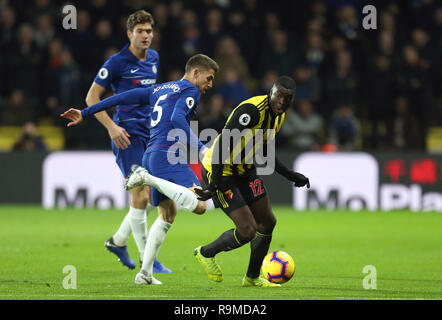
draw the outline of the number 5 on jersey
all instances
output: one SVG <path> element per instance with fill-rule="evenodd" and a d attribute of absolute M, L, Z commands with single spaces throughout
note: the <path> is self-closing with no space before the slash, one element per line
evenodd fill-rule
<path fill-rule="evenodd" d="M 152 111 L 151 122 L 151 127 L 155 127 L 160 121 L 162 116 L 163 110 L 161 106 L 160 107 L 160 102 L 166 99 L 167 98 L 167 94 L 163 94 L 165 95 L 160 96 L 156 102 Z M 156 119 L 154 121 L 153 113 L 157 112 L 155 113 L 157 113 Z"/>

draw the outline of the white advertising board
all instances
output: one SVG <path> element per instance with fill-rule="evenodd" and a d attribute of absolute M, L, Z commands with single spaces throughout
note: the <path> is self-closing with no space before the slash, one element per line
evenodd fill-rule
<path fill-rule="evenodd" d="M 106 152 L 55 152 L 48 155 L 43 164 L 43 208 L 62 208 L 67 206 L 82 207 L 96 207 L 104 209 L 111 207 L 120 208 L 127 207 L 128 199 L 127 193 L 124 189 L 124 179 L 116 163 L 113 153 L 105 151 Z"/>
<path fill-rule="evenodd" d="M 363 209 L 374 210 L 378 208 L 379 173 L 378 162 L 374 157 L 366 153 L 321 153 L 309 152 L 301 155 L 294 161 L 294 171 L 302 173 L 309 177 L 311 188 L 294 188 L 293 195 L 293 203 L 295 208 L 301 210 L 323 207 L 330 209 L 341 208 L 347 208 L 353 210 L 359 210 Z"/>
<path fill-rule="evenodd" d="M 43 164 L 42 185 L 42 197 L 43 207 L 48 209 L 55 208 L 63 208 L 67 206 L 71 206 L 79 208 L 94 207 L 105 209 L 112 207 L 119 209 L 127 208 L 129 205 L 129 193 L 124 190 L 124 179 L 122 174 L 115 161 L 115 157 L 112 152 L 105 151 L 99 152 L 86 151 L 84 152 L 72 151 L 74 152 L 55 152 L 48 155 L 45 159 Z M 212 199 L 207 202 L 207 209 L 213 209 L 214 205 Z"/>

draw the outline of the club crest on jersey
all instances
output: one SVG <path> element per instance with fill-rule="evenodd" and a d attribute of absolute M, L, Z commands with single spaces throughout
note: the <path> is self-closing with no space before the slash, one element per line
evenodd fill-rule
<path fill-rule="evenodd" d="M 234 195 L 233 191 L 230 189 L 226 191 L 225 190 L 224 194 L 228 199 L 232 199 Z"/>
<path fill-rule="evenodd" d="M 239 118 L 239 123 L 244 126 L 246 126 L 250 123 L 251 119 L 250 115 L 246 113 L 242 114 Z"/>

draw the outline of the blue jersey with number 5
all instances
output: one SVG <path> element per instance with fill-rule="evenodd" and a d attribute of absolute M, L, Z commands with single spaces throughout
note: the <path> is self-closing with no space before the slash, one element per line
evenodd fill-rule
<path fill-rule="evenodd" d="M 85 119 L 98 112 L 109 108 L 115 105 L 133 105 L 136 109 L 148 104 L 150 109 L 144 116 L 149 120 L 148 125 L 150 129 L 150 139 L 146 150 L 166 150 L 178 141 L 185 142 L 192 147 L 196 147 L 200 152 L 204 145 L 192 131 L 190 127 L 190 121 L 195 114 L 198 105 L 200 101 L 200 92 L 197 87 L 187 80 L 183 79 L 181 80 L 157 85 L 144 89 L 133 89 L 107 98 L 81 111 L 82 117 Z M 180 129 L 181 135 L 170 134 L 172 129 Z"/>
<path fill-rule="evenodd" d="M 182 80 L 156 85 L 149 88 L 150 94 L 150 103 L 151 107 L 150 120 L 150 139 L 147 150 L 151 151 L 158 150 L 166 150 L 179 139 L 173 139 L 174 134 L 168 136 L 172 129 L 179 129 L 183 130 L 186 136 L 187 143 L 192 145 L 194 143 L 200 150 L 203 145 L 191 130 L 189 125 L 190 121 L 195 114 L 198 105 L 200 101 L 200 92 L 198 88 L 187 80 L 183 79 Z"/>

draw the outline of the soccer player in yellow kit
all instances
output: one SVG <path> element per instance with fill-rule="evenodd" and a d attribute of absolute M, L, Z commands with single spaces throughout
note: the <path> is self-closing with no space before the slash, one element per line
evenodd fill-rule
<path fill-rule="evenodd" d="M 240 247 L 250 242 L 251 248 L 251 253 L 247 272 L 242 282 L 242 286 L 250 286 L 271 287 L 280 285 L 270 282 L 260 275 L 260 270 L 262 262 L 268 251 L 276 221 L 262 179 L 258 176 L 256 166 L 248 160 L 255 155 L 261 144 L 264 148 L 268 139 L 274 139 L 274 134 L 279 131 L 284 121 L 285 112 L 291 105 L 294 99 L 296 87 L 295 81 L 291 78 L 286 76 L 282 76 L 277 79 L 268 95 L 256 96 L 242 102 L 231 113 L 222 132 L 205 155 L 202 162 L 202 176 L 206 185 L 204 189 L 195 191 L 201 200 L 213 199 L 215 206 L 221 208 L 235 224 L 235 228 L 226 231 L 211 243 L 196 248 L 194 254 L 196 259 L 203 267 L 208 277 L 214 281 L 219 282 L 223 280 L 222 270 L 215 260 L 215 255 L 223 251 L 229 251 Z M 276 155 L 274 155 L 275 171 L 294 183 L 296 187 L 310 186 L 309 179 L 300 173 L 294 172 L 283 165 Z M 244 135 L 244 139 L 237 139 L 237 143 L 230 141 L 231 133 L 234 129 L 242 130 L 249 129 L 249 134 Z M 239 157 L 240 161 L 233 160 Z M 227 148 L 229 152 L 224 152 Z"/>

